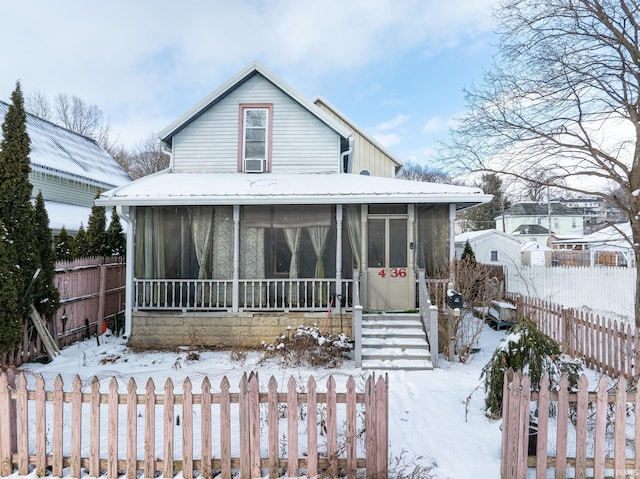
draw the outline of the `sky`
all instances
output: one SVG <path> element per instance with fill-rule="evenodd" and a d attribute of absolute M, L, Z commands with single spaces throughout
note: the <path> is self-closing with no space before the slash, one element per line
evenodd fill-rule
<path fill-rule="evenodd" d="M 465 108 L 463 88 L 481 83 L 483 72 L 490 68 L 497 41 L 491 10 L 499 0 L 350 0 L 301 1 L 297 0 L 198 0 L 178 2 L 168 0 L 89 2 L 81 0 L 27 0 L 0 3 L 2 62 L 0 70 L 0 100 L 8 102 L 18 80 L 26 96 L 35 90 L 51 98 L 58 94 L 74 95 L 101 108 L 110 124 L 113 138 L 130 148 L 164 128 L 252 61 L 259 61 L 309 100 L 321 95 L 384 146 L 400 161 L 434 165 L 433 154 L 439 140 L 446 139 L 449 126 Z"/>

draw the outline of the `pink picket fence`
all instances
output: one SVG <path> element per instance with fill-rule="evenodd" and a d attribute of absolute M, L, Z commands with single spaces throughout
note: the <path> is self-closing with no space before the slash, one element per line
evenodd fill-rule
<path fill-rule="evenodd" d="M 548 477 L 603 478 L 623 479 L 640 475 L 640 388 L 628 389 L 628 383 L 624 376 L 620 377 L 615 387 L 610 389 L 606 376 L 602 376 L 595 391 L 589 391 L 586 376 L 581 376 L 576 390 L 570 389 L 567 377 L 561 377 L 558 389 L 551 388 L 548 377 L 543 377 L 539 390 L 532 391 L 529 377 L 509 371 L 505 377 L 503 403 L 501 479 L 523 479 L 528 478 L 544 479 Z"/>
<path fill-rule="evenodd" d="M 304 384 L 297 383 L 293 377 L 287 382 L 286 392 L 279 392 L 276 380 L 272 377 L 266 390 L 260 392 L 257 374 L 243 375 L 237 392 L 231 392 L 228 378 L 222 378 L 218 392 L 213 392 L 208 377 L 203 380 L 200 389 L 195 391 L 188 377 L 175 393 L 171 378 L 167 380 L 161 393 L 156 392 L 154 381 L 149 379 L 143 392 L 139 391 L 133 378 L 127 383 L 126 392 L 120 390 L 114 377 L 103 390 L 96 377 L 87 387 L 76 375 L 70 390 L 65 390 L 61 377 L 57 376 L 52 390 L 46 390 L 43 376 L 37 375 L 33 389 L 28 389 L 25 374 L 0 373 L 0 478 L 15 473 L 25 475 L 33 468 L 38 476 L 45 476 L 48 469 L 54 476 L 63 476 L 63 468 L 69 468 L 69 477 L 81 477 L 81 468 L 86 468 L 91 477 L 117 478 L 124 474 L 128 477 L 173 477 L 179 470 L 185 479 L 198 475 L 208 478 L 221 474 L 222 479 L 229 479 L 238 472 L 240 478 L 268 476 L 272 479 L 286 475 L 294 477 L 315 475 L 377 478 L 386 477 L 388 466 L 388 379 L 371 375 L 366 379 L 364 391 L 357 392 L 354 378 L 348 378 L 344 392 L 337 392 L 334 377 L 328 378 L 325 392 L 319 392 L 313 376 Z"/>
<path fill-rule="evenodd" d="M 589 313 L 580 312 L 538 299 L 516 295 L 508 295 L 508 299 L 516 305 L 519 317 L 527 317 L 535 323 L 538 329 L 560 345 L 563 353 L 584 360 L 588 367 L 613 377 L 623 375 L 629 380 L 640 374 L 640 335 L 634 323 L 610 319 Z"/>

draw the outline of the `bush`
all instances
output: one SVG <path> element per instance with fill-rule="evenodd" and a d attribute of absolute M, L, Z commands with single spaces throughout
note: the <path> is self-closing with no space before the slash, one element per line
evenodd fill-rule
<path fill-rule="evenodd" d="M 484 366 L 481 376 L 485 379 L 484 383 L 486 395 L 485 400 L 486 415 L 495 419 L 502 415 L 503 388 L 505 372 L 511 369 L 529 374 L 532 390 L 538 390 L 541 378 L 546 374 L 549 378 L 551 387 L 557 389 L 562 374 L 568 374 L 570 387 L 577 386 L 578 376 L 582 368 L 581 364 L 577 361 L 562 355 L 559 345 L 550 338 L 539 331 L 534 323 L 527 318 L 522 318 L 512 327 L 510 332 L 494 352 L 489 362 Z"/>
<path fill-rule="evenodd" d="M 266 350 L 263 357 L 259 360 L 259 364 L 271 358 L 278 358 L 283 366 L 335 367 L 339 367 L 352 348 L 349 338 L 342 334 L 336 337 L 329 334 L 323 335 L 315 324 L 313 327 L 300 326 L 295 330 L 289 326 L 286 333 L 278 336 L 272 344 L 262 343 Z"/>

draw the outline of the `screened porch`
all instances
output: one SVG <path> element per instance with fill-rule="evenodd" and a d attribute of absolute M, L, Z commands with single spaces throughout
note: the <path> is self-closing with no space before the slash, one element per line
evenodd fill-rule
<path fill-rule="evenodd" d="M 171 206 L 135 207 L 134 268 L 132 310 L 137 311 L 323 311 L 340 306 L 347 312 L 353 307 L 354 278 L 367 269 L 374 257 L 373 244 L 367 241 L 367 221 L 384 213 L 403 211 L 411 218 L 405 260 L 426 271 L 427 279 L 448 278 L 449 218 L 448 205 L 317 205 Z"/>

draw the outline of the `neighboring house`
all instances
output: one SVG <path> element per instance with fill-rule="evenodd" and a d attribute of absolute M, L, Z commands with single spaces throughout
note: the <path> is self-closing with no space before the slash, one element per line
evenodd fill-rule
<path fill-rule="evenodd" d="M 631 267 L 635 266 L 635 259 L 634 252 L 629 239 L 631 236 L 631 225 L 627 222 L 606 227 L 596 232 L 580 237 L 564 238 L 560 237 L 552 239 L 551 244 L 553 251 L 553 264 L 557 266 L 624 266 Z"/>
<path fill-rule="evenodd" d="M 558 201 L 547 204 L 524 202 L 512 205 L 501 215 L 496 220 L 496 230 L 518 235 L 525 241 L 535 240 L 545 244 L 548 237 L 544 239 L 544 233 L 566 235 L 584 235 L 584 216 L 581 210 L 568 207 Z"/>
<path fill-rule="evenodd" d="M 330 104 L 327 100 L 321 97 L 316 97 L 313 103 L 339 123 L 339 124 L 350 132 L 353 144 L 353 151 L 349 158 L 350 161 L 346 169 L 346 173 L 353 173 L 367 175 L 389 177 L 394 178 L 402 164 L 398 160 L 374 139 L 365 133 L 334 106 Z"/>
<path fill-rule="evenodd" d="M 56 125 L 31 114 L 27 114 L 26 125 L 31 147 L 29 180 L 33 186 L 32 197 L 36 197 L 38 192 L 42 192 L 52 231 L 55 237 L 63 226 L 71 236 L 76 234 L 81 224 L 87 228 L 92 205 L 98 193 L 129 183 L 131 179 L 110 155 L 93 140 Z M 4 121 L 9 105 L 0 100 L 0 123 Z"/>
<path fill-rule="evenodd" d="M 258 346 L 262 340 L 270 341 L 289 326 L 314 323 L 326 324 L 331 307 L 341 304 L 340 318 L 350 325 L 352 307 L 362 305 L 365 310 L 414 310 L 417 270 L 424 269 L 430 278 L 445 270 L 453 257 L 452 226 L 456 211 L 491 200 L 481 189 L 348 173 L 356 147 L 349 129 L 302 96 L 259 63 L 252 63 L 163 130 L 159 137 L 171 154 L 170 168 L 102 194 L 97 204 L 117 207 L 129 223 L 127 239 L 127 265 L 126 334 L 132 344 L 158 346 L 195 343 L 218 346 Z M 365 161 L 357 167 L 376 169 Z"/>
<path fill-rule="evenodd" d="M 455 236 L 455 255 L 457 259 L 460 259 L 464 250 L 466 242 L 468 241 L 474 253 L 477 262 L 489 265 L 511 265 L 520 266 L 521 262 L 521 242 L 510 235 L 493 229 L 467 232 Z"/>

